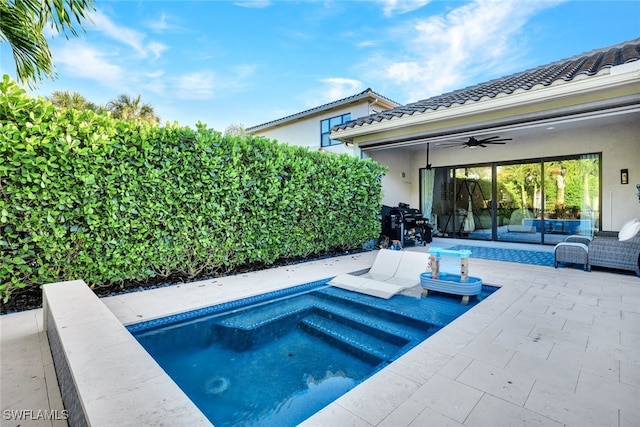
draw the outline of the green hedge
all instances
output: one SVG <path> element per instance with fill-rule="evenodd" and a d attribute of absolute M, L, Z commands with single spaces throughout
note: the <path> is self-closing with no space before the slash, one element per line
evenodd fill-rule
<path fill-rule="evenodd" d="M 160 127 L 141 122 L 121 120 L 87 111 L 59 110 L 42 98 L 31 98 L 6 75 L 1 83 L 0 118 L 0 291 L 5 303 L 15 289 L 63 280 L 82 279 L 94 287 L 175 277 L 190 278 L 230 271 L 239 266 L 256 263 L 268 265 L 281 258 L 302 257 L 333 250 L 354 248 L 379 235 L 380 179 L 386 170 L 376 162 L 284 145 L 261 138 L 226 137 L 199 124 L 195 130 L 174 124 Z"/>

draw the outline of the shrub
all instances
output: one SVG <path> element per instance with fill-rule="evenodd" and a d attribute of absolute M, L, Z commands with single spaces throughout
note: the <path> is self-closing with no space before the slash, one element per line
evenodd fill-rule
<path fill-rule="evenodd" d="M 261 138 L 225 136 L 200 124 L 194 129 L 173 124 L 160 127 L 143 122 L 127 121 L 88 111 L 57 109 L 44 98 L 31 98 L 5 75 L 0 88 L 0 290 L 5 303 L 15 289 L 63 280 L 82 279 L 94 287 L 175 277 L 189 278 L 229 271 L 246 264 L 271 264 L 280 258 L 303 257 L 336 249 L 352 249 L 378 235 L 383 167 L 373 161 L 312 151 Z"/>

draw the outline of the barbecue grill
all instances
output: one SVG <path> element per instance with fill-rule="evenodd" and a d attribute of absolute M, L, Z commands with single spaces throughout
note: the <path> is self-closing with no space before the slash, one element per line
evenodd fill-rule
<path fill-rule="evenodd" d="M 417 209 L 410 208 L 409 204 L 399 203 L 397 207 L 392 207 L 383 205 L 381 210 L 382 222 L 382 235 L 390 241 L 399 241 L 402 247 L 413 245 L 418 243 L 423 244 L 431 241 L 431 228 L 427 226 L 427 221 L 425 221 L 421 212 Z"/>

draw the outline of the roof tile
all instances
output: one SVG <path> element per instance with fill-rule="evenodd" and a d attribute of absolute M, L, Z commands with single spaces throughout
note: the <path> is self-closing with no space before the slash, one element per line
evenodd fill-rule
<path fill-rule="evenodd" d="M 442 107 L 447 108 L 454 104 L 463 104 L 468 101 L 481 101 L 484 97 L 494 98 L 500 95 L 508 95 L 520 90 L 526 91 L 538 86 L 548 86 L 559 80 L 568 81 L 584 76 L 592 76 L 598 74 L 604 69 L 635 61 L 640 60 L 640 38 L 617 45 L 595 50 L 525 71 L 426 99 L 400 106 L 374 114 L 356 119 L 333 128 L 335 130 L 346 129 L 406 115 L 411 115 L 417 112 L 422 113 Z"/>
<path fill-rule="evenodd" d="M 367 89 L 357 94 L 344 98 L 307 110 L 255 126 L 250 127 L 246 129 L 247 132 L 251 132 L 273 124 L 282 123 L 311 114 L 311 113 L 320 112 L 334 106 L 344 105 L 350 102 L 371 97 L 379 98 L 392 105 L 398 105 L 400 104 L 377 93 L 370 88 Z"/>

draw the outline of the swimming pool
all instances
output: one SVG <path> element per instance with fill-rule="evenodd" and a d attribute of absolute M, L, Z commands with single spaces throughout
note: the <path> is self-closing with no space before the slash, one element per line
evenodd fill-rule
<path fill-rule="evenodd" d="M 464 307 L 459 298 L 435 293 L 426 298 L 415 298 L 399 295 L 386 300 L 327 286 L 327 279 L 287 289 L 128 326 L 129 330 L 189 397 L 216 426 L 241 425 L 296 425 L 360 383 L 461 315 L 498 288 L 483 286 L 483 293 Z"/>

